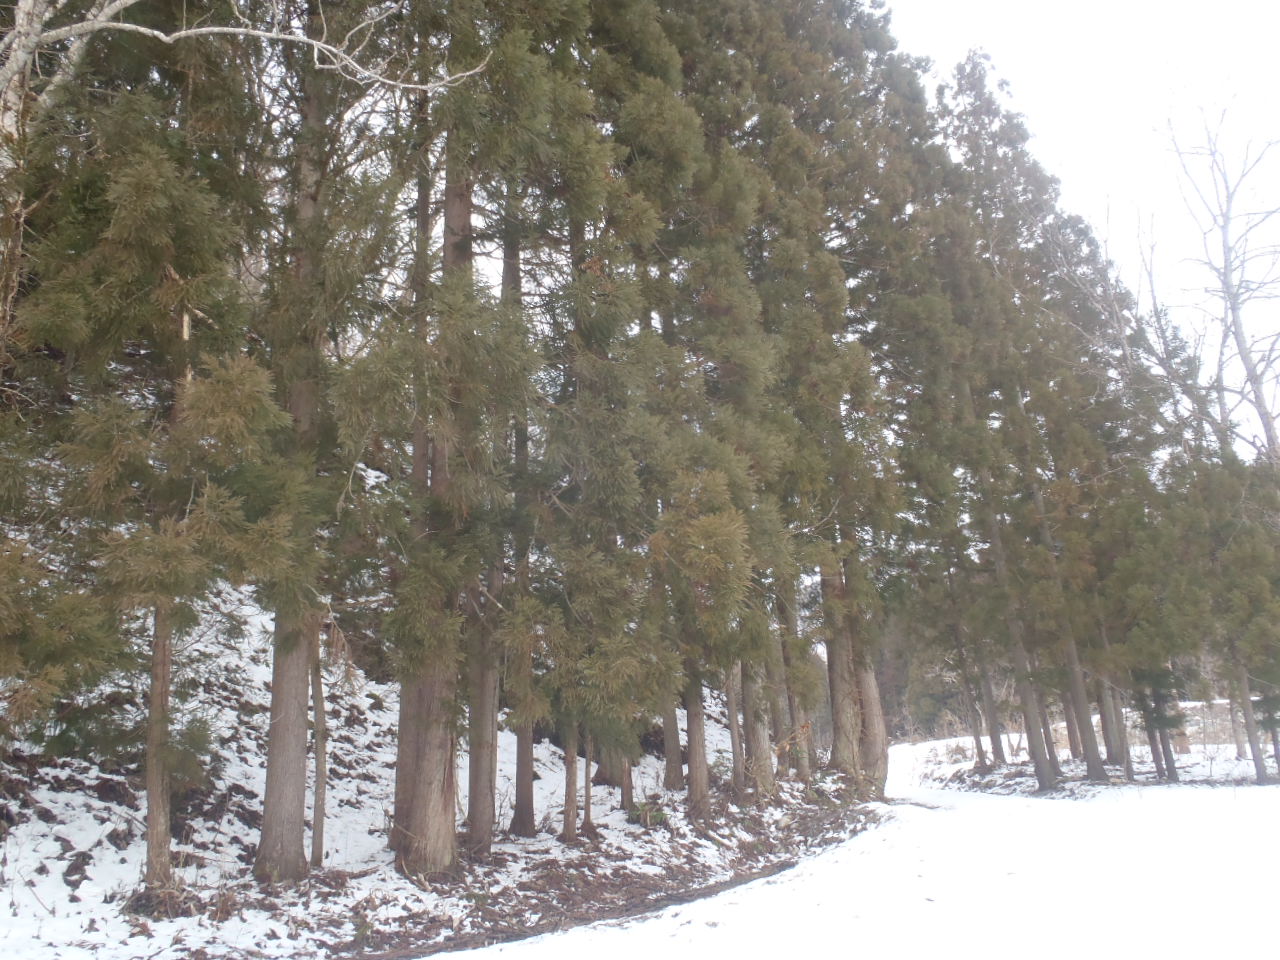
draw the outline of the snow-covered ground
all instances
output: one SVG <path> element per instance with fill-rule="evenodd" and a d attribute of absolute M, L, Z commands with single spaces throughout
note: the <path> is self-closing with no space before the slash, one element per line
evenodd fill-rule
<path fill-rule="evenodd" d="M 1280 846 L 1274 838 L 1280 786 L 1116 786 L 1073 800 L 959 791 L 920 786 L 939 755 L 938 743 L 895 747 L 891 752 L 890 801 L 883 824 L 774 877 L 631 922 L 596 925 L 485 950 L 484 955 L 518 958 L 784 956 L 832 947 L 842 955 L 913 957 L 1032 956 L 1037 958 L 1275 956 L 1276 944 L 1268 923 L 1278 905 L 1272 871 Z"/>
<path fill-rule="evenodd" d="M 217 634 L 186 664 L 181 680 L 198 693 L 216 755 L 207 783 L 184 798 L 175 847 L 183 884 L 194 900 L 192 916 L 145 920 L 121 909 L 141 874 L 143 797 L 136 768 L 104 769 L 85 762 L 14 754 L 0 758 L 0 951 L 17 960 L 158 960 L 398 956 L 552 928 L 590 917 L 634 912 L 678 890 L 704 887 L 799 858 L 822 844 L 849 838 L 777 875 L 639 919 L 604 923 L 485 950 L 520 957 L 690 957 L 731 950 L 748 957 L 832 945 L 845 953 L 877 951 L 900 957 L 1028 952 L 1040 958 L 1094 953 L 1182 957 L 1216 953 L 1275 955 L 1266 922 L 1277 903 L 1268 872 L 1280 850 L 1274 838 L 1280 786 L 1251 787 L 1252 765 L 1239 762 L 1204 712 L 1186 707 L 1191 752 L 1179 758 L 1180 773 L 1202 785 L 1152 785 L 1144 748 L 1135 749 L 1140 786 L 1074 784 L 1051 797 L 1027 797 L 1035 783 L 1024 763 L 975 779 L 964 740 L 897 746 L 891 752 L 890 802 L 864 811 L 881 826 L 850 837 L 868 818 L 836 803 L 839 785 L 824 779 L 808 796 L 797 783 L 784 784 L 781 805 L 755 811 L 723 805 L 724 820 L 703 831 L 685 821 L 680 794 L 661 790 L 661 761 L 648 755 L 635 769 L 636 792 L 663 816 L 649 827 L 628 822 L 611 787 L 592 789 L 599 838 L 568 846 L 558 840 L 562 755 L 547 741 L 537 746 L 537 803 L 545 818 L 538 838 L 497 842 L 493 857 L 448 883 L 419 885 L 395 873 L 386 845 L 397 690 L 359 678 L 329 689 L 330 781 L 325 867 L 304 884 L 282 890 L 263 889 L 248 877 L 261 801 L 267 695 L 269 622 L 248 607 L 244 637 Z M 500 821 L 509 818 L 515 742 L 503 732 L 499 784 Z M 718 768 L 727 764 L 728 737 L 712 706 L 709 749 Z"/>
<path fill-rule="evenodd" d="M 634 790 L 653 816 L 649 824 L 630 823 L 613 787 L 591 789 L 598 836 L 567 846 L 559 838 L 564 756 L 550 741 L 535 745 L 535 802 L 541 821 L 537 838 L 500 838 L 486 862 L 470 863 L 456 881 L 418 884 L 396 873 L 385 841 L 392 802 L 397 689 L 356 675 L 343 684 L 335 671 L 327 694 L 330 772 L 324 865 L 304 884 L 280 890 L 263 889 L 248 876 L 261 815 L 268 710 L 270 621 L 241 594 L 224 598 L 244 622 L 244 636 L 212 629 L 180 658 L 178 683 L 198 693 L 179 712 L 206 723 L 214 752 L 206 783 L 177 800 L 180 826 L 173 839 L 177 873 L 190 897 L 191 916 L 143 919 L 122 909 L 142 876 L 145 798 L 137 765 L 113 769 L 74 759 L 51 760 L 28 749 L 0 756 L 0 951 L 20 960 L 161 960 L 314 957 L 337 952 L 357 956 L 394 948 L 404 957 L 407 939 L 426 948 L 473 941 L 494 931 L 506 937 L 576 922 L 599 902 L 614 915 L 636 911 L 676 890 L 717 884 L 801 856 L 810 846 L 842 839 L 862 821 L 836 804 L 839 784 L 821 783 L 808 795 L 799 784 L 785 783 L 779 807 L 740 810 L 719 799 L 721 817 L 707 829 L 696 829 L 685 819 L 682 793 L 662 789 L 662 760 L 646 754 L 634 768 Z M 505 729 L 500 736 L 498 821 L 508 823 L 514 794 L 515 737 Z M 727 770 L 730 746 L 720 703 L 709 703 L 708 748 L 714 770 Z M 459 820 L 466 810 L 466 759 L 459 756 Z M 807 816 L 808 833 L 794 824 Z"/>

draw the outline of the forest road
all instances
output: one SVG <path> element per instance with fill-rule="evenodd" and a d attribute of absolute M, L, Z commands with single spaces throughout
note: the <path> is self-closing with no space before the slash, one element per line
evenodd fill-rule
<path fill-rule="evenodd" d="M 1273 873 L 1280 847 L 1276 827 L 1280 806 L 1280 787 L 1115 786 L 1086 799 L 1016 797 L 908 787 L 890 782 L 899 801 L 886 804 L 887 821 L 778 875 L 644 917 L 589 926 L 478 951 L 483 957 L 675 960 L 679 958 L 784 958 L 830 949 L 834 958 L 877 956 L 885 958 L 1019 956 L 1054 958 L 1276 956 L 1269 919 L 1280 905 Z"/>

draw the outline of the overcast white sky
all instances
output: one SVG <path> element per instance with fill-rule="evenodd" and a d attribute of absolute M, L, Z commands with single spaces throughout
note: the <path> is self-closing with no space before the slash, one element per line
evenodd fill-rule
<path fill-rule="evenodd" d="M 1013 108 L 1025 115 L 1035 157 L 1062 182 L 1063 208 L 1089 218 L 1131 290 L 1142 281 L 1140 249 L 1153 238 L 1157 245 L 1157 284 L 1165 302 L 1188 304 L 1207 283 L 1199 268 L 1185 261 L 1200 254 L 1200 240 L 1179 194 L 1177 161 L 1170 144 L 1170 123 L 1185 142 L 1203 142 L 1204 117 L 1213 121 L 1227 109 L 1227 150 L 1241 156 L 1245 143 L 1280 139 L 1280 0 L 1073 0 L 1051 4 L 1042 0 L 889 0 L 894 33 L 904 51 L 930 58 L 943 76 L 974 47 L 990 54 L 996 73 L 1011 83 Z M 1280 149 L 1269 169 L 1258 175 L 1259 203 L 1280 207 Z M 1279 308 L 1271 304 L 1272 317 L 1255 316 L 1252 321 L 1280 329 Z"/>

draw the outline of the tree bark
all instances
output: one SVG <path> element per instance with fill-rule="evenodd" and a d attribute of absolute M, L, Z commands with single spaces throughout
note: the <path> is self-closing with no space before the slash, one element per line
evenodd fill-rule
<path fill-rule="evenodd" d="M 843 575 L 835 563 L 821 569 L 821 586 L 823 595 L 827 658 L 827 669 L 832 719 L 832 747 L 828 765 L 831 769 L 856 777 L 862 768 L 859 753 L 860 719 L 852 657 L 852 640 L 849 634 Z"/>
<path fill-rule="evenodd" d="M 322 264 L 324 211 L 321 197 L 326 165 L 326 143 L 331 112 L 331 85 L 324 72 L 304 59 L 300 74 L 300 118 L 293 183 L 290 264 L 296 294 L 306 300 L 299 313 L 297 304 L 277 304 L 283 315 L 277 322 L 290 321 L 290 328 L 275 331 L 272 355 L 288 410 L 293 419 L 292 452 L 314 471 L 319 453 L 322 379 L 324 367 L 325 312 L 322 306 L 325 296 Z M 306 876 L 307 862 L 304 849 L 305 789 L 307 742 L 306 717 L 309 697 L 311 652 L 317 648 L 322 614 L 306 591 L 277 605 L 273 649 L 271 716 L 261 834 L 253 875 L 261 881 L 290 882 Z M 309 0 L 307 7 L 307 36 L 322 37 L 325 27 L 318 0 Z"/>
<path fill-rule="evenodd" d="M 578 726 L 576 721 L 565 722 L 563 730 L 564 750 L 564 777 L 565 791 L 562 816 L 563 823 L 560 838 L 564 843 L 574 843 L 577 839 L 578 798 L 577 794 Z"/>
<path fill-rule="evenodd" d="M 489 637 L 483 635 L 473 644 L 469 666 L 470 698 L 468 717 L 468 826 L 467 845 L 473 855 L 488 855 L 492 845 L 496 815 L 495 797 L 498 736 L 497 723 L 499 672 L 496 652 Z M 485 632 L 482 624 L 477 631 Z"/>
<path fill-rule="evenodd" d="M 592 804 L 592 786 L 593 738 L 588 734 L 583 736 L 584 746 L 583 779 L 583 815 L 581 827 L 581 832 L 588 837 L 594 837 L 597 831 L 593 821 Z"/>
<path fill-rule="evenodd" d="M 521 837 L 532 837 L 536 835 L 536 816 L 534 804 L 534 724 L 531 716 L 519 721 L 516 727 L 516 771 L 514 808 L 509 830 L 511 834 Z M 516 654 L 520 677 L 521 689 L 527 690 L 532 681 L 532 651 L 527 649 Z"/>
<path fill-rule="evenodd" d="M 874 667 L 868 662 L 863 662 L 858 669 L 858 684 L 862 718 L 859 748 L 863 766 L 863 778 L 872 798 L 883 799 L 888 773 L 888 736 Z"/>
<path fill-rule="evenodd" d="M 266 882 L 291 882 L 303 878 L 308 870 L 304 849 L 307 737 L 307 717 L 309 696 L 311 651 L 316 644 L 320 615 L 311 611 L 299 616 L 281 612 L 276 613 L 266 780 L 262 829 L 254 869 L 255 879 Z"/>
<path fill-rule="evenodd" d="M 154 611 L 146 749 L 145 787 L 147 800 L 146 817 L 146 857 L 143 880 L 144 887 L 149 890 L 167 890 L 174 887 L 171 851 L 171 830 L 170 781 L 167 757 L 170 746 L 170 707 L 173 660 L 173 631 L 169 607 L 159 604 Z"/>
<path fill-rule="evenodd" d="M 664 770 L 663 788 L 670 790 L 682 790 L 685 786 L 684 765 L 682 759 L 682 751 L 678 721 L 677 706 L 675 700 L 669 698 L 663 716 Z"/>
<path fill-rule="evenodd" d="M 725 673 L 724 685 L 726 698 L 726 709 L 731 748 L 731 787 L 735 800 L 741 800 L 745 794 L 746 781 L 744 748 L 741 725 L 739 720 L 740 710 L 737 676 L 739 664 L 735 663 Z"/>
<path fill-rule="evenodd" d="M 452 649 L 433 650 L 414 666 L 409 677 L 402 683 L 419 715 L 410 722 L 415 731 L 410 746 L 418 746 L 417 759 L 408 765 L 411 778 L 405 785 L 407 793 L 404 816 L 394 826 L 393 841 L 398 868 L 408 876 L 424 876 L 452 869 L 456 859 L 456 834 L 454 812 L 456 788 L 456 734 L 454 720 L 454 703 L 457 683 Z"/>
<path fill-rule="evenodd" d="M 769 799 L 777 792 L 773 763 L 773 752 L 770 745 L 767 711 L 760 682 L 759 669 L 744 661 L 741 666 L 743 718 L 750 759 L 746 769 L 748 783 L 757 801 Z"/>
<path fill-rule="evenodd" d="M 314 869 L 323 866 L 325 834 L 328 765 L 327 752 L 327 721 L 324 696 L 321 658 L 318 646 L 319 636 L 316 632 L 317 648 L 312 651 L 311 670 L 312 723 L 315 753 L 315 778 L 313 792 L 313 807 L 310 864 Z"/>
<path fill-rule="evenodd" d="M 687 794 L 688 817 L 692 820 L 701 820 L 707 815 L 709 802 L 709 769 L 707 757 L 702 682 L 696 664 L 691 660 L 686 660 L 685 669 L 687 680 L 684 695 L 684 701 L 687 717 L 687 739 L 688 761 Z"/>

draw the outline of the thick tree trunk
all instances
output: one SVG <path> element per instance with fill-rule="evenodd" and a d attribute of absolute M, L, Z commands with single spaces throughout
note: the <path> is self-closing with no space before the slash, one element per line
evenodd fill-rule
<path fill-rule="evenodd" d="M 761 687 L 759 669 L 744 660 L 741 670 L 743 719 L 750 759 L 747 768 L 747 781 L 757 801 L 769 799 L 777 792 L 773 763 L 773 752 L 770 745 L 766 702 Z"/>
<path fill-rule="evenodd" d="M 727 723 L 729 729 L 731 749 L 731 787 L 735 800 L 741 800 L 745 792 L 746 779 L 744 746 L 743 742 L 737 679 L 738 667 L 736 663 L 726 671 L 724 683 L 726 702 Z"/>
<path fill-rule="evenodd" d="M 888 773 L 888 736 L 874 667 L 868 661 L 859 667 L 857 676 L 862 717 L 859 749 L 863 766 L 863 776 L 871 797 L 882 800 Z"/>
<path fill-rule="evenodd" d="M 313 868 L 320 868 L 323 864 L 324 853 L 328 766 L 327 749 L 327 721 L 323 688 L 323 680 L 320 650 L 318 646 L 319 636 L 318 631 L 316 635 L 317 648 L 312 650 L 311 669 L 312 720 L 315 757 L 315 777 L 313 791 L 313 807 L 310 864 Z"/>
<path fill-rule="evenodd" d="M 682 790 L 685 786 L 684 765 L 682 759 L 682 750 L 678 722 L 677 703 L 669 698 L 663 715 L 664 773 L 663 787 L 669 790 Z"/>
<path fill-rule="evenodd" d="M 621 756 L 622 776 L 620 787 L 620 808 L 625 812 L 629 812 L 635 808 L 632 762 L 625 756 Z"/>
<path fill-rule="evenodd" d="M 452 869 L 456 859 L 456 834 L 454 812 L 456 785 L 456 737 L 454 711 L 457 681 L 451 650 L 443 649 L 426 654 L 423 662 L 414 666 L 410 675 L 402 684 L 418 713 L 410 725 L 416 728 L 413 739 L 419 748 L 417 760 L 408 764 L 412 779 L 405 786 L 405 814 L 394 826 L 393 839 L 398 868 L 408 876 L 424 876 Z"/>
<path fill-rule="evenodd" d="M 564 753 L 564 777 L 565 791 L 562 814 L 562 829 L 559 837 L 563 842 L 570 843 L 577 841 L 577 827 L 578 805 L 577 788 L 578 782 L 577 771 L 578 749 L 578 726 L 576 722 L 566 722 L 563 729 Z"/>
<path fill-rule="evenodd" d="M 700 820 L 708 814 L 710 781 L 707 756 L 702 682 L 695 663 L 687 659 L 685 666 L 687 681 L 684 696 L 684 701 L 687 717 L 687 740 L 688 762 L 687 793 L 688 817 L 693 820 Z"/>
<path fill-rule="evenodd" d="M 861 768 L 858 748 L 860 733 L 860 716 L 853 662 L 852 639 L 848 631 L 849 615 L 846 607 L 843 575 L 835 564 L 822 570 L 821 583 L 823 593 L 828 675 L 832 720 L 832 748 L 828 765 L 831 769 L 857 777 Z"/>
<path fill-rule="evenodd" d="M 518 723 L 516 727 L 516 773 L 514 810 L 509 830 L 513 835 L 521 837 L 532 837 L 536 835 L 536 815 L 534 805 L 534 724 L 530 717 Z M 532 652 L 524 649 L 517 656 L 520 690 L 528 690 L 532 682 Z"/>
<path fill-rule="evenodd" d="M 469 851 L 475 855 L 487 855 L 491 848 L 496 817 L 495 798 L 498 734 L 497 723 L 499 672 L 496 651 L 488 637 L 482 637 L 473 646 L 469 663 L 470 699 L 468 718 L 468 824 L 467 843 Z"/>
<path fill-rule="evenodd" d="M 146 814 L 146 858 L 143 880 L 144 887 L 149 890 L 167 890 L 174 886 L 171 852 L 171 834 L 170 781 L 167 758 L 170 747 L 170 707 L 173 661 L 173 631 L 169 607 L 157 606 L 154 611 L 154 618 L 147 727 L 145 785 L 147 803 Z"/>
<path fill-rule="evenodd" d="M 298 617 L 278 611 L 276 616 L 267 758 L 267 770 L 262 829 L 254 870 L 255 879 L 268 882 L 293 882 L 307 875 L 307 861 L 304 850 L 306 782 L 307 730 L 311 651 L 316 647 L 320 616 L 314 611 Z"/>
<path fill-rule="evenodd" d="M 300 122 L 296 142 L 289 258 L 295 295 L 306 301 L 302 305 L 283 303 L 274 305 L 282 313 L 272 334 L 272 353 L 286 407 L 293 419 L 292 451 L 299 461 L 314 471 L 320 447 L 326 325 L 324 274 L 322 265 L 324 208 L 321 197 L 326 165 L 325 149 L 332 111 L 332 83 L 318 66 L 309 64 L 300 68 Z M 305 586 L 298 595 L 283 602 L 276 610 L 266 779 L 261 834 L 253 871 L 257 880 L 285 882 L 301 879 L 307 872 L 304 837 L 308 707 L 312 650 L 317 649 L 322 612 L 314 606 L 313 594 Z M 307 36 L 320 37 L 326 29 L 318 0 L 309 0 L 307 7 Z"/>

